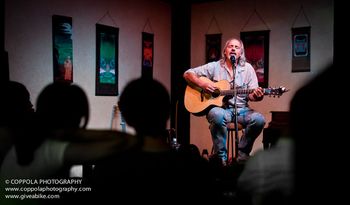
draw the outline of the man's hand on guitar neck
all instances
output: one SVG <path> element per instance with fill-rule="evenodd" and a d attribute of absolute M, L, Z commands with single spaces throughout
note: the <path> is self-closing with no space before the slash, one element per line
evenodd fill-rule
<path fill-rule="evenodd" d="M 248 95 L 248 99 L 251 101 L 260 101 L 262 100 L 264 96 L 264 92 L 263 88 L 259 87 L 255 89 L 253 89 L 255 90 Z"/>

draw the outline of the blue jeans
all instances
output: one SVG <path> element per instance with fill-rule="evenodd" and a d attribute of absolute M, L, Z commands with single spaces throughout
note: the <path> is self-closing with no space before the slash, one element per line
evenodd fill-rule
<path fill-rule="evenodd" d="M 217 156 L 225 160 L 227 159 L 227 147 L 226 149 L 227 130 L 226 123 L 233 121 L 234 112 L 232 108 L 225 109 L 220 107 L 214 107 L 209 111 L 207 115 L 207 119 L 210 125 L 210 130 L 213 142 L 214 152 Z M 237 119 L 238 123 L 242 124 L 244 129 L 243 135 L 240 140 L 238 146 L 238 151 L 248 156 L 252 149 L 255 140 L 259 135 L 264 127 L 265 123 L 265 119 L 263 115 L 259 113 L 248 107 L 244 108 L 237 108 L 238 115 Z"/>

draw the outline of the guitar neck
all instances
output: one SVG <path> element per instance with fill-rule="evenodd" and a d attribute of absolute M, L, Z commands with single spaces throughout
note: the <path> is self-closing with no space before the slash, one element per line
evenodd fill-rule
<path fill-rule="evenodd" d="M 236 90 L 232 89 L 230 90 L 220 90 L 220 95 L 223 96 L 230 95 L 234 95 L 234 91 Z M 255 90 L 253 89 L 237 89 L 237 94 L 249 94 L 253 92 Z M 263 88 L 263 91 L 264 95 L 271 95 L 273 91 L 276 91 L 273 89 L 267 88 Z"/>
<path fill-rule="evenodd" d="M 220 90 L 220 95 L 224 96 L 229 95 L 233 95 L 235 94 L 235 90 L 233 89 L 231 90 Z M 253 92 L 254 89 L 237 89 L 237 94 L 249 94 L 249 93 Z"/>

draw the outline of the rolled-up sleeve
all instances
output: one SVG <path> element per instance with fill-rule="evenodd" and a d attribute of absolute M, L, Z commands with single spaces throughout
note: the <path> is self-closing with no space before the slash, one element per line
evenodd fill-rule
<path fill-rule="evenodd" d="M 189 69 L 184 72 L 187 73 L 193 73 L 197 75 L 199 77 L 203 76 L 208 78 L 212 78 L 214 74 L 215 68 L 217 63 L 216 62 L 213 62 L 200 66 L 192 68 Z"/>

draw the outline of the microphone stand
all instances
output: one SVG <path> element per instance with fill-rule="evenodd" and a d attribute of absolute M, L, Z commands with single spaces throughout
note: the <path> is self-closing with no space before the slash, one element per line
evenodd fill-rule
<path fill-rule="evenodd" d="M 236 80 L 236 67 L 235 65 L 236 61 L 235 56 L 231 56 L 230 58 L 232 66 L 233 74 L 233 85 L 234 93 L 233 91 L 234 97 L 233 95 L 234 101 L 234 115 L 232 121 L 234 121 L 235 127 L 235 141 L 234 146 L 235 144 L 234 150 L 235 156 L 235 160 L 237 163 L 238 147 L 238 122 L 237 101 L 237 87 L 235 82 Z M 233 161 L 233 157 L 232 155 L 232 159 Z M 232 148 L 233 150 L 233 145 Z M 233 143 L 233 140 L 232 141 Z"/>

